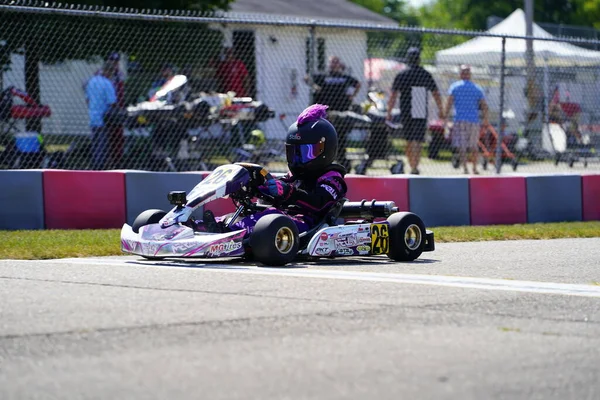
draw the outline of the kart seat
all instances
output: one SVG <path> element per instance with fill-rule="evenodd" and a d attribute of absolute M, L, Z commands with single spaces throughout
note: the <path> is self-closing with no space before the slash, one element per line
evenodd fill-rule
<path fill-rule="evenodd" d="M 312 228 L 307 231 L 302 233 L 299 235 L 300 241 L 300 248 L 304 249 L 308 244 L 313 235 L 324 227 L 327 226 L 333 226 L 338 225 L 337 221 L 343 209 L 345 202 L 349 200 L 347 198 L 343 198 L 339 200 L 323 218 L 323 219 Z"/>

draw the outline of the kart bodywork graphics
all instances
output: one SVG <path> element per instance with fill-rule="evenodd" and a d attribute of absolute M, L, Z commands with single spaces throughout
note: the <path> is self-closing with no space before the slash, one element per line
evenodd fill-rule
<path fill-rule="evenodd" d="M 159 223 L 142 227 L 139 233 L 135 233 L 129 225 L 124 225 L 121 232 L 121 247 L 124 252 L 152 258 L 173 257 L 200 257 L 207 258 L 240 256 L 244 254 L 244 250 L 242 242 L 246 232 L 243 230 L 219 234 L 194 232 L 190 227 L 175 225 L 162 229 Z"/>

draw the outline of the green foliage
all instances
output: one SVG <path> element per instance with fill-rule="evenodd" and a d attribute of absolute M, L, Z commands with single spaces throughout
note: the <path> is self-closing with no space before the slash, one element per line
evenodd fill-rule
<path fill-rule="evenodd" d="M 485 30 L 487 26 L 487 17 L 494 16 L 505 18 L 518 8 L 524 9 L 524 0 L 506 0 L 499 2 L 491 2 L 487 0 L 438 0 L 428 5 L 420 8 L 420 21 L 423 26 L 443 28 L 452 28 L 474 30 Z M 538 22 L 559 23 L 590 26 L 600 17 L 600 3 L 596 0 L 534 0 L 534 20 Z"/>

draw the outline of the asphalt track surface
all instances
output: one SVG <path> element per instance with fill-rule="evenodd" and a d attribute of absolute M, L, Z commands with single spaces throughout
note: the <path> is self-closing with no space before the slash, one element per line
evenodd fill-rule
<path fill-rule="evenodd" d="M 600 399 L 600 238 L 563 240 L 443 244 L 414 263 L 392 264 L 385 258 L 344 259 L 298 264 L 286 269 L 265 268 L 243 263 L 146 262 L 134 257 L 37 261 L 0 261 L 0 399 L 503 399 Z"/>

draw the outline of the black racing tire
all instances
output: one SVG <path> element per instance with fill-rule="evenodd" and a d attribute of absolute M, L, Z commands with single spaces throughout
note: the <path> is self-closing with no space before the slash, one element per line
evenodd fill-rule
<path fill-rule="evenodd" d="M 158 209 L 149 209 L 139 214 L 134 221 L 132 225 L 132 229 L 134 233 L 139 233 L 139 229 L 143 226 L 157 223 L 166 215 L 165 211 Z"/>
<path fill-rule="evenodd" d="M 399 212 L 393 214 L 387 218 L 389 225 L 389 233 L 390 239 L 388 257 L 396 261 L 412 261 L 418 258 L 424 250 L 426 239 L 426 230 L 423 221 L 416 214 L 408 212 Z"/>
<path fill-rule="evenodd" d="M 258 220 L 250 237 L 249 243 L 255 260 L 265 265 L 272 266 L 282 266 L 294 260 L 298 251 L 300 242 L 298 229 L 295 223 L 287 216 L 279 214 L 271 214 L 264 216 Z"/>

